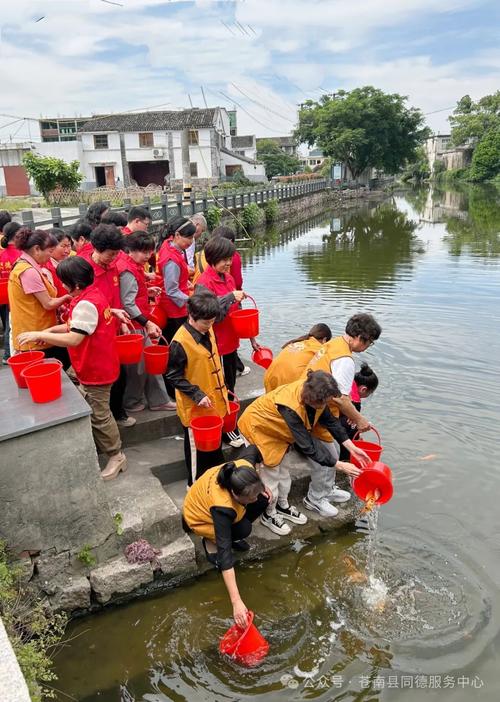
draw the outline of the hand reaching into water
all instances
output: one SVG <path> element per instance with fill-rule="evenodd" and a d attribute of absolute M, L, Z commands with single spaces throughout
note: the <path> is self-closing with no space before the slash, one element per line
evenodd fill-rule
<path fill-rule="evenodd" d="M 362 469 L 359 468 L 353 464 L 348 462 L 341 461 L 337 461 L 335 468 L 346 474 L 351 477 L 357 477 L 362 473 Z"/>
<path fill-rule="evenodd" d="M 247 625 L 247 617 L 248 611 L 245 605 L 241 599 L 237 599 L 233 604 L 233 615 L 235 623 L 241 628 L 245 629 Z"/>

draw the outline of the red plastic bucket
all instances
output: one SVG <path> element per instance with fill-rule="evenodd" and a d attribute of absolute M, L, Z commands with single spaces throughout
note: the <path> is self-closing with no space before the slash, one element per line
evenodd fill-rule
<path fill-rule="evenodd" d="M 269 643 L 260 633 L 253 623 L 254 616 L 253 612 L 248 611 L 247 627 L 243 629 L 234 624 L 225 634 L 221 640 L 219 646 L 220 653 L 230 656 L 241 664 L 249 667 L 254 666 L 261 662 L 266 656 L 269 650 Z"/>
<path fill-rule="evenodd" d="M 8 278 L 3 278 L 5 279 L 0 279 L 0 304 L 7 304 L 9 303 L 8 294 Z"/>
<path fill-rule="evenodd" d="M 273 353 L 271 349 L 266 347 L 261 347 L 257 351 L 253 351 L 251 358 L 253 362 L 261 366 L 266 369 L 270 366 L 273 360 Z"/>
<path fill-rule="evenodd" d="M 169 347 L 167 344 L 163 345 L 159 345 L 155 339 L 155 344 L 150 346 L 144 347 L 143 353 L 146 373 L 154 375 L 160 375 L 166 372 L 169 356 Z"/>
<path fill-rule="evenodd" d="M 44 403 L 53 401 L 62 396 L 62 363 L 55 359 L 46 359 L 26 367 L 21 372 L 21 377 L 25 380 L 34 403 Z"/>
<path fill-rule="evenodd" d="M 45 355 L 43 351 L 35 350 L 22 352 L 10 357 L 7 362 L 11 369 L 15 381 L 19 388 L 28 388 L 25 379 L 21 375 L 21 371 L 25 368 L 44 359 Z"/>
<path fill-rule="evenodd" d="M 229 402 L 229 411 L 223 418 L 223 426 L 222 431 L 226 433 L 235 431 L 237 423 L 238 415 L 240 408 L 240 404 L 237 397 L 234 394 L 234 400 Z"/>
<path fill-rule="evenodd" d="M 207 452 L 216 450 L 221 446 L 223 420 L 217 415 L 212 413 L 201 416 L 192 416 L 190 424 L 192 430 L 196 448 L 201 451 Z"/>
<path fill-rule="evenodd" d="M 256 306 L 255 300 L 251 297 L 247 296 L 253 303 L 256 309 L 246 309 L 248 310 L 239 309 L 232 312 L 229 315 L 235 334 L 240 338 L 250 338 L 258 336 L 259 332 L 259 312 Z"/>
<path fill-rule="evenodd" d="M 149 315 L 149 319 L 156 324 L 162 329 L 166 326 L 167 320 L 167 314 L 163 308 L 158 304 L 152 305 L 151 311 Z"/>
<path fill-rule="evenodd" d="M 134 364 L 140 362 L 143 350 L 143 335 L 135 332 L 130 334 L 126 334 L 116 337 L 116 346 L 120 363 L 121 364 Z"/>
<path fill-rule="evenodd" d="M 364 501 L 368 498 L 369 494 L 374 494 L 377 489 L 380 497 L 376 500 L 376 504 L 383 504 L 387 502 L 392 498 L 393 494 L 392 471 L 386 464 L 377 461 L 367 468 L 358 476 L 353 480 L 353 487 L 354 491 L 359 498 Z"/>
<path fill-rule="evenodd" d="M 355 446 L 363 450 L 373 462 L 378 461 L 382 455 L 383 447 L 380 442 L 381 440 L 379 432 L 372 426 L 372 430 L 377 435 L 379 443 L 368 442 L 361 440 L 355 440 L 359 433 L 358 431 L 353 438 L 353 442 Z M 360 463 L 355 456 L 351 453 L 350 460 L 351 463 L 358 467 L 362 467 Z"/>

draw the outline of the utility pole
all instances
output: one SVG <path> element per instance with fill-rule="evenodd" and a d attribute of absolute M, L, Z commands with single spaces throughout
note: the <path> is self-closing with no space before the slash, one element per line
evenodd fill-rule
<path fill-rule="evenodd" d="M 189 141 L 189 129 L 185 129 L 181 131 L 181 148 L 182 166 L 183 188 L 183 197 L 184 201 L 189 201 L 191 196 L 192 188 L 191 181 L 190 164 Z"/>

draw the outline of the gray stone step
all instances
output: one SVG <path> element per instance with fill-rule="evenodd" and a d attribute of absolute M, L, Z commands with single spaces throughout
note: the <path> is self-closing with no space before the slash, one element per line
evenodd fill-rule
<path fill-rule="evenodd" d="M 119 427 L 124 447 L 132 446 L 151 440 L 182 433 L 182 426 L 175 412 L 152 412 L 148 410 L 131 415 L 136 419 L 136 425 L 129 428 Z M 252 369 L 251 373 L 237 379 L 236 390 L 242 409 L 263 392 L 263 369 L 250 361 L 243 359 L 246 365 Z"/>

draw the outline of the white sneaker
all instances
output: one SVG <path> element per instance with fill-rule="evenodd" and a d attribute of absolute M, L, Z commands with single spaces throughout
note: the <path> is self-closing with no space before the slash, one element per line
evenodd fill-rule
<path fill-rule="evenodd" d="M 269 528 L 270 530 L 279 535 L 285 535 L 289 534 L 291 530 L 290 526 L 285 523 L 280 515 L 276 514 L 273 516 L 268 515 L 264 512 L 261 516 L 260 520 L 262 524 Z"/>
<path fill-rule="evenodd" d="M 320 501 L 316 502 L 311 501 L 309 497 L 307 496 L 303 498 L 303 503 L 306 508 L 311 511 L 315 511 L 319 513 L 322 517 L 334 517 L 338 515 L 338 509 L 332 505 L 330 503 L 326 498 L 322 498 Z"/>
<path fill-rule="evenodd" d="M 291 505 L 286 508 L 284 508 L 277 504 L 276 509 L 280 516 L 284 519 L 300 525 L 307 524 L 307 519 L 306 515 L 298 511 L 295 506 Z"/>
<path fill-rule="evenodd" d="M 238 376 L 240 377 L 248 375 L 251 371 L 251 368 L 245 365 L 242 371 L 237 373 Z"/>
<path fill-rule="evenodd" d="M 133 417 L 130 417 L 130 416 L 125 418 L 116 420 L 117 425 L 119 426 L 126 427 L 131 427 L 135 425 L 137 420 Z"/>
<path fill-rule="evenodd" d="M 245 445 L 245 442 L 243 438 L 239 432 L 235 431 L 236 432 L 229 432 L 227 433 L 227 437 L 229 440 L 229 445 L 235 448 L 239 448 Z"/>
<path fill-rule="evenodd" d="M 351 499 L 351 493 L 347 491 L 341 489 L 336 486 L 334 486 L 331 492 L 328 496 L 328 500 L 337 503 L 342 503 L 346 502 Z"/>

